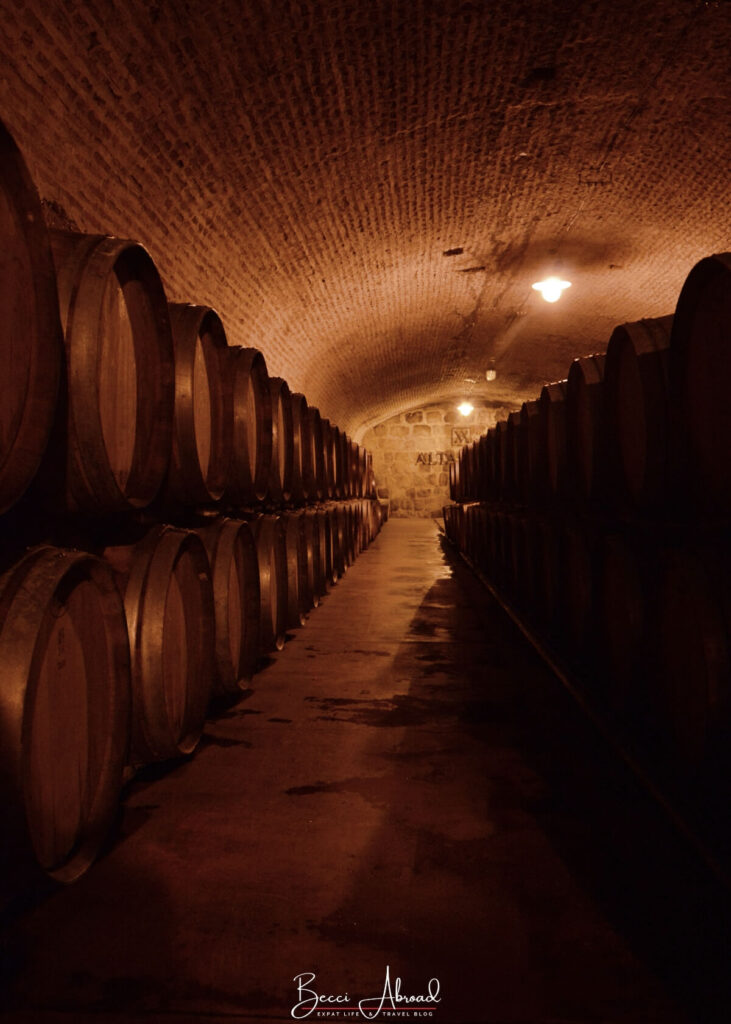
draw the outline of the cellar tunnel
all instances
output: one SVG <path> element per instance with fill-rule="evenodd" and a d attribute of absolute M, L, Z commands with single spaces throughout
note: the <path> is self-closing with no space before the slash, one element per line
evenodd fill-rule
<path fill-rule="evenodd" d="M 0 851 L 0 1007 L 11 1024 L 427 1018 L 449 1024 L 725 1024 L 731 1012 L 731 786 L 731 405 L 730 5 L 722 0 L 523 0 L 505 5 L 457 0 L 16 0 L 0 16 L 0 292 L 7 315 L 0 351 L 6 369 L 0 427 L 0 787 L 6 820 Z"/>

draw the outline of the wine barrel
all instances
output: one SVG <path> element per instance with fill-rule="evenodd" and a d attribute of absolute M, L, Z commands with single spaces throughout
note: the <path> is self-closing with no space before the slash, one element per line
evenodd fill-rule
<path fill-rule="evenodd" d="M 256 542 L 259 567 L 261 606 L 260 631 L 260 654 L 283 649 L 286 637 L 288 606 L 288 578 L 286 537 L 284 525 L 280 516 L 262 514 L 251 522 Z"/>
<path fill-rule="evenodd" d="M 601 353 L 573 360 L 568 376 L 566 388 L 566 422 L 568 467 L 572 494 L 585 504 L 597 501 L 603 497 L 604 491 L 602 484 L 606 477 L 606 457 L 604 427 L 603 380 L 606 357 Z"/>
<path fill-rule="evenodd" d="M 496 478 L 496 499 L 505 501 L 507 497 L 505 486 L 507 454 L 507 420 L 499 420 L 495 426 L 495 440 L 494 463 Z"/>
<path fill-rule="evenodd" d="M 509 413 L 507 420 L 506 443 L 506 462 L 504 468 L 504 483 L 507 498 L 514 501 L 523 500 L 523 496 L 519 493 L 519 486 L 522 476 L 520 463 L 523 456 L 523 445 L 521 417 L 520 411 Z"/>
<path fill-rule="evenodd" d="M 62 883 L 78 878 L 95 859 L 116 813 L 129 741 L 130 717 L 130 661 L 124 610 L 110 570 L 99 558 L 79 552 L 44 547 L 35 549 L 0 578 L 0 656 L 3 666 L 3 684 L 0 690 L 0 716 L 3 725 L 0 758 L 5 853 L 12 869 L 34 858 L 44 871 Z"/>
<path fill-rule="evenodd" d="M 550 634 L 560 635 L 563 622 L 562 607 L 562 586 L 561 531 L 557 526 L 545 519 L 536 519 L 533 525 L 534 533 L 534 549 L 537 556 L 534 568 L 535 575 L 536 617 L 542 628 Z"/>
<path fill-rule="evenodd" d="M 611 534 L 602 539 L 598 559 L 597 584 L 597 619 L 599 635 L 598 647 L 605 701 L 611 712 L 619 717 L 640 718 L 645 708 L 647 667 L 646 658 L 650 625 L 650 610 L 656 603 L 655 589 L 658 572 L 647 546 L 637 539 Z"/>
<path fill-rule="evenodd" d="M 276 504 L 283 504 L 290 500 L 292 490 L 293 468 L 293 426 L 290 389 L 283 378 L 270 378 L 270 391 L 272 407 L 272 459 L 269 480 L 269 497 Z"/>
<path fill-rule="evenodd" d="M 331 588 L 333 583 L 333 560 L 332 533 L 329 515 L 324 507 L 319 507 L 313 511 L 315 516 L 319 533 L 319 549 L 320 563 L 318 575 L 322 583 L 322 588 L 320 596 L 324 596 Z"/>
<path fill-rule="evenodd" d="M 324 510 L 328 525 L 328 529 L 327 533 L 329 540 L 328 556 L 329 574 L 329 579 L 330 585 L 336 584 L 342 575 L 341 568 L 340 533 L 335 503 L 329 503 Z"/>
<path fill-rule="evenodd" d="M 729 587 L 729 557 L 718 552 L 686 549 L 666 553 L 658 600 L 659 673 L 650 683 L 655 695 L 658 719 L 667 729 L 673 750 L 690 769 L 700 769 L 727 754 L 731 737 L 731 593 Z"/>
<path fill-rule="evenodd" d="M 285 533 L 287 568 L 287 627 L 292 630 L 305 625 L 307 614 L 312 606 L 309 590 L 307 541 L 304 515 L 300 512 L 284 512 L 282 518 Z"/>
<path fill-rule="evenodd" d="M 114 570 L 124 601 L 130 646 L 132 670 L 132 723 L 130 764 L 145 764 L 192 753 L 197 746 L 203 727 L 213 683 L 215 636 L 215 615 L 210 566 L 203 543 L 195 532 L 157 525 L 136 545 L 109 546 L 104 550 L 104 557 Z"/>
<path fill-rule="evenodd" d="M 346 569 L 354 564 L 356 558 L 357 530 L 354 507 L 349 503 L 343 503 L 340 510 L 340 514 L 344 527 L 344 561 Z"/>
<path fill-rule="evenodd" d="M 308 593 L 314 608 L 318 607 L 321 599 L 326 590 L 320 550 L 320 526 L 316 509 L 305 509 L 304 516 L 307 562 Z"/>
<path fill-rule="evenodd" d="M 343 454 L 343 435 L 338 426 L 332 425 L 332 432 L 333 481 L 333 495 L 338 501 L 344 497 L 344 475 Z"/>
<path fill-rule="evenodd" d="M 731 406 L 728 395 L 728 382 L 731 377 L 731 253 L 721 253 L 707 257 L 695 265 L 688 275 L 679 296 L 673 320 L 670 343 L 671 405 L 676 414 L 674 430 L 678 459 L 684 470 L 684 483 L 694 505 L 701 510 L 721 514 L 726 517 L 731 513 Z"/>
<path fill-rule="evenodd" d="M 324 472 L 325 485 L 324 492 L 324 497 L 331 500 L 335 495 L 335 465 L 334 442 L 334 429 L 329 419 L 321 419 Z"/>
<path fill-rule="evenodd" d="M 596 650 L 597 628 L 596 598 L 597 578 L 597 541 L 589 529 L 573 524 L 564 528 L 562 542 L 562 610 L 566 651 L 574 662 L 584 665 Z"/>
<path fill-rule="evenodd" d="M 510 564 L 509 569 L 510 593 L 512 602 L 519 607 L 525 605 L 526 593 L 526 581 L 529 570 L 526 522 L 525 516 L 521 514 L 514 514 L 510 518 L 511 541 L 509 547 Z"/>
<path fill-rule="evenodd" d="M 568 382 L 562 381 L 548 384 L 543 387 L 539 399 L 541 418 L 541 428 L 545 443 L 549 497 L 555 500 L 565 496 L 567 488 L 566 387 Z"/>
<path fill-rule="evenodd" d="M 488 481 L 487 488 L 487 500 L 497 500 L 499 496 L 499 459 L 497 433 L 497 427 L 488 428 L 486 435 L 486 456 Z"/>
<path fill-rule="evenodd" d="M 331 524 L 331 532 L 333 547 L 333 581 L 340 579 L 345 573 L 347 567 L 346 558 L 346 528 L 341 505 L 337 504 L 332 504 L 329 509 L 329 513 Z"/>
<path fill-rule="evenodd" d="M 547 459 L 545 449 L 545 437 L 542 427 L 540 405 L 536 399 L 524 403 L 520 410 L 524 456 L 518 469 L 524 475 L 519 487 L 526 501 L 534 507 L 539 506 L 545 501 L 547 490 Z"/>
<path fill-rule="evenodd" d="M 259 643 L 261 608 L 259 570 L 256 544 L 250 525 L 245 521 L 217 517 L 211 524 L 196 530 L 204 544 L 211 568 L 215 617 L 215 670 L 213 692 L 218 695 L 235 694 L 247 688 L 254 674 L 259 654 Z"/>
<path fill-rule="evenodd" d="M 488 509 L 483 505 L 477 506 L 476 520 L 476 562 L 483 573 L 489 576 L 490 568 L 490 519 Z"/>
<path fill-rule="evenodd" d="M 209 307 L 186 304 L 169 304 L 175 362 L 175 397 L 172 454 L 167 481 L 167 493 L 172 499 L 183 504 L 206 504 L 219 501 L 227 486 L 232 452 L 233 392 L 231 377 L 224 361 L 228 353 L 227 339 L 220 317 Z"/>
<path fill-rule="evenodd" d="M 358 474 L 360 482 L 361 492 L 361 496 L 368 497 L 369 487 L 369 460 L 371 460 L 370 454 L 365 447 L 358 445 Z"/>
<path fill-rule="evenodd" d="M 343 459 L 345 483 L 345 496 L 350 499 L 354 499 L 358 497 L 357 490 L 357 481 L 353 472 L 352 447 L 352 442 L 347 433 L 343 432 L 342 438 L 343 446 Z"/>
<path fill-rule="evenodd" d="M 63 345 L 54 266 L 39 197 L 19 149 L 6 129 L 0 123 L 0 293 L 4 322 L 0 350 L 3 372 L 3 393 L 0 405 L 0 512 L 4 512 L 19 500 L 34 477 L 46 448 L 55 414 L 62 359 Z"/>
<path fill-rule="evenodd" d="M 460 450 L 459 455 L 460 469 L 459 474 L 461 486 L 461 494 L 460 501 L 463 503 L 473 501 L 473 479 L 472 464 L 470 446 L 465 444 Z"/>
<path fill-rule="evenodd" d="M 310 489 L 312 485 L 313 473 L 311 462 L 313 455 L 310 434 L 310 422 L 307 403 L 303 394 L 293 393 L 290 397 L 292 420 L 293 442 L 293 462 L 291 492 L 291 500 L 297 505 L 302 505 L 310 496 Z"/>
<path fill-rule="evenodd" d="M 643 320 L 618 326 L 613 332 L 607 349 L 604 376 L 607 460 L 612 492 L 618 505 L 627 505 L 633 511 L 665 505 L 669 484 L 669 351 L 672 316 L 657 319 Z"/>
<path fill-rule="evenodd" d="M 324 442 L 322 420 L 318 409 L 309 405 L 307 414 L 309 430 L 310 457 L 307 461 L 310 475 L 307 480 L 308 499 L 314 502 L 324 498 L 327 487 Z"/>
<path fill-rule="evenodd" d="M 459 474 L 460 464 L 458 460 L 449 463 L 448 469 L 449 483 L 449 496 L 451 501 L 455 502 L 460 499 L 460 487 Z"/>
<path fill-rule="evenodd" d="M 51 237 L 58 276 L 59 303 L 65 336 L 68 389 L 68 417 L 66 498 L 72 508 L 98 512 L 144 507 L 153 500 L 164 480 L 171 454 L 174 397 L 174 356 L 167 302 L 159 274 L 148 252 L 136 242 L 104 236 L 82 235 L 53 231 Z"/>
<path fill-rule="evenodd" d="M 353 497 L 363 497 L 364 492 L 363 483 L 359 476 L 359 447 L 357 443 L 351 440 L 349 443 L 348 462 L 349 467 L 348 471 L 350 480 L 350 492 Z"/>
<path fill-rule="evenodd" d="M 232 453 L 226 497 L 236 506 L 246 506 L 261 502 L 267 497 L 272 459 L 273 431 L 272 420 L 272 403 L 266 362 L 261 352 L 252 348 L 230 347 L 224 355 L 224 371 L 231 379 L 233 390 L 233 418 Z"/>

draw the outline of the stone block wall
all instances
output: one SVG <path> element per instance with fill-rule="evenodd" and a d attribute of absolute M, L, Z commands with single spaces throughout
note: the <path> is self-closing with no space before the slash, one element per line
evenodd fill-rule
<path fill-rule="evenodd" d="M 474 400 L 474 411 L 467 417 L 460 415 L 455 402 L 429 405 L 390 417 L 366 432 L 362 442 L 373 454 L 373 462 L 379 497 L 390 501 L 390 514 L 397 517 L 433 517 L 441 515 L 443 506 L 449 501 L 449 463 L 454 460 L 462 446 L 483 433 L 515 408 Z"/>

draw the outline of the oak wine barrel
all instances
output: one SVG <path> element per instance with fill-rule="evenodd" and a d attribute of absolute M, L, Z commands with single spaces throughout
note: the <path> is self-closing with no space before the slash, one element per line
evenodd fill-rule
<path fill-rule="evenodd" d="M 311 599 L 313 607 L 318 607 L 321 599 L 326 590 L 320 548 L 320 539 L 321 533 L 317 510 L 308 508 L 304 512 L 307 561 L 308 593 Z"/>
<path fill-rule="evenodd" d="M 507 420 L 506 443 L 506 462 L 503 468 L 504 476 L 504 482 L 506 497 L 510 500 L 522 500 L 523 496 L 519 492 L 520 483 L 523 475 L 521 471 L 521 461 L 523 457 L 523 441 L 521 416 L 520 411 L 509 413 Z"/>
<path fill-rule="evenodd" d="M 334 429 L 330 419 L 321 419 L 324 474 L 325 485 L 324 492 L 324 497 L 329 500 L 333 499 L 335 495 L 335 474 Z"/>
<path fill-rule="evenodd" d="M 211 568 L 215 617 L 215 670 L 213 692 L 219 695 L 236 693 L 247 688 L 254 674 L 259 654 L 259 643 L 261 608 L 259 570 L 256 544 L 250 525 L 245 521 L 218 517 L 211 524 L 196 530 L 203 541 Z"/>
<path fill-rule="evenodd" d="M 252 520 L 251 524 L 256 542 L 259 568 L 261 607 L 260 630 L 260 654 L 264 654 L 283 649 L 286 637 L 288 606 L 288 583 L 287 550 L 285 530 L 281 517 L 277 515 L 262 515 Z"/>
<path fill-rule="evenodd" d="M 529 505 L 540 506 L 545 500 L 548 486 L 547 477 L 547 457 L 545 447 L 545 436 L 542 423 L 540 404 L 537 399 L 523 403 L 520 413 L 521 417 L 523 446 L 525 454 L 520 467 L 525 476 L 521 484 L 521 491 Z"/>
<path fill-rule="evenodd" d="M 495 426 L 495 435 L 494 462 L 496 485 L 496 489 L 495 493 L 498 500 L 506 500 L 505 482 L 506 478 L 507 448 L 507 420 L 499 420 Z"/>
<path fill-rule="evenodd" d="M 597 540 L 590 529 L 574 524 L 565 527 L 563 531 L 561 556 L 562 560 L 562 610 L 566 651 L 575 662 L 584 663 L 591 658 L 596 649 L 598 621 L 596 610 L 597 568 Z"/>
<path fill-rule="evenodd" d="M 287 627 L 292 630 L 305 625 L 307 615 L 313 605 L 309 590 L 307 536 L 304 514 L 300 512 L 285 512 L 282 516 L 285 533 L 287 565 Z"/>
<path fill-rule="evenodd" d="M 719 513 L 726 518 L 731 512 L 731 406 L 728 393 L 728 383 L 731 378 L 731 253 L 725 252 L 704 258 L 692 268 L 685 281 L 677 302 L 670 339 L 671 406 L 675 412 L 674 437 L 676 452 L 684 471 L 683 483 L 694 507 L 704 512 Z"/>
<path fill-rule="evenodd" d="M 40 200 L 21 153 L 7 130 L 0 123 L 0 300 L 2 304 L 4 325 L 0 342 L 3 384 L 0 405 L 0 514 L 18 501 L 34 477 L 45 451 L 54 420 L 62 362 L 63 345 L 54 266 Z"/>
<path fill-rule="evenodd" d="M 619 505 L 628 504 L 631 511 L 664 505 L 669 485 L 669 351 L 672 316 L 619 325 L 613 332 L 607 348 L 604 377 L 607 459 L 612 491 Z"/>
<path fill-rule="evenodd" d="M 602 483 L 606 478 L 606 463 L 603 380 L 606 357 L 602 354 L 595 354 L 574 360 L 569 371 L 566 388 L 566 413 L 567 451 L 572 494 L 585 503 L 590 503 L 602 497 Z"/>
<path fill-rule="evenodd" d="M 337 569 L 337 554 L 336 550 L 337 538 L 337 527 L 332 514 L 332 505 L 321 506 L 319 511 L 321 526 L 321 555 L 326 582 L 326 586 L 328 590 L 338 581 L 339 577 Z"/>
<path fill-rule="evenodd" d="M 658 719 L 667 729 L 673 750 L 692 771 L 727 756 L 731 737 L 731 591 L 729 587 L 729 569 L 731 564 L 727 552 L 685 549 L 665 553 L 663 560 L 664 572 L 659 586 L 658 605 L 658 671 L 651 683 Z"/>
<path fill-rule="evenodd" d="M 333 424 L 332 427 L 332 447 L 333 469 L 333 495 L 337 501 L 345 498 L 345 468 L 343 462 L 343 433 L 338 426 Z"/>
<path fill-rule="evenodd" d="M 499 495 L 499 458 L 497 428 L 494 426 L 488 429 L 485 439 L 485 455 L 487 470 L 487 479 L 486 496 L 487 500 L 496 500 Z"/>
<path fill-rule="evenodd" d="M 270 378 L 270 391 L 272 407 L 272 459 L 269 480 L 269 498 L 276 504 L 283 504 L 290 500 L 292 490 L 293 470 L 293 425 L 290 390 L 285 380 L 281 378 Z"/>
<path fill-rule="evenodd" d="M 66 498 L 71 507 L 101 513 L 150 505 L 163 482 L 171 455 L 174 396 L 174 356 L 167 302 L 159 274 L 148 252 L 138 243 L 112 237 L 53 231 L 51 237 L 58 276 L 59 302 L 65 337 L 68 396 L 68 413 Z"/>
<path fill-rule="evenodd" d="M 291 497 L 294 504 L 300 505 L 309 499 L 313 476 L 312 460 L 313 456 L 310 434 L 310 422 L 307 403 L 305 397 L 300 393 L 292 393 L 290 397 L 292 416 L 293 442 L 293 469 L 292 474 Z"/>
<path fill-rule="evenodd" d="M 612 712 L 619 717 L 640 717 L 645 703 L 646 691 L 648 635 L 650 627 L 650 609 L 656 604 L 657 568 L 646 544 L 639 539 L 612 534 L 603 538 L 600 546 L 597 576 L 597 621 L 599 629 L 599 656 L 601 660 L 605 702 Z"/>
<path fill-rule="evenodd" d="M 541 414 L 541 428 L 544 439 L 546 456 L 549 497 L 555 500 L 563 497 L 567 489 L 567 465 L 566 392 L 567 382 L 565 380 L 545 385 L 540 393 L 539 402 Z"/>
<path fill-rule="evenodd" d="M 232 451 L 233 407 L 233 387 L 226 360 L 228 348 L 224 327 L 217 313 L 209 307 L 184 304 L 169 304 L 175 360 L 175 397 L 172 453 L 167 482 L 167 490 L 173 499 L 184 504 L 205 504 L 218 502 L 227 487 Z"/>
<path fill-rule="evenodd" d="M 130 718 L 130 660 L 124 609 L 110 569 L 98 558 L 79 552 L 41 546 L 30 553 L 0 577 L 0 657 L 3 667 L 0 706 L 2 729 L 0 764 L 6 855 L 12 868 L 34 858 L 43 870 L 60 882 L 71 882 L 81 875 L 95 858 L 115 817 L 129 742 Z"/>
<path fill-rule="evenodd" d="M 459 472 L 460 464 L 459 459 L 449 463 L 448 469 L 449 483 L 449 496 L 451 501 L 455 502 L 460 500 L 460 485 Z"/>
<path fill-rule="evenodd" d="M 309 501 L 320 501 L 325 496 L 327 487 L 322 419 L 318 409 L 312 406 L 308 406 L 307 419 L 308 419 L 310 456 L 306 463 L 308 470 L 308 476 L 306 485 Z"/>
<path fill-rule="evenodd" d="M 224 355 L 224 372 L 231 380 L 233 391 L 233 423 L 231 460 L 226 498 L 239 507 L 252 505 L 267 498 L 272 457 L 273 432 L 272 421 L 272 403 L 266 362 L 261 352 L 253 348 L 230 347 Z"/>
<path fill-rule="evenodd" d="M 215 636 L 215 615 L 210 566 L 203 543 L 196 533 L 163 525 L 152 528 L 138 544 L 106 547 L 104 557 L 114 570 L 124 598 L 132 665 L 132 732 L 130 764 L 139 765 L 186 755 L 194 751 L 201 735 L 213 683 Z"/>

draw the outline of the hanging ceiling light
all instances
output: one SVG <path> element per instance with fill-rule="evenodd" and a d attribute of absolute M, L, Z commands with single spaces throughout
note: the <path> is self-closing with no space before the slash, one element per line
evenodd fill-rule
<path fill-rule="evenodd" d="M 541 292 L 543 299 L 548 302 L 553 303 L 559 300 L 564 290 L 571 286 L 571 282 L 559 278 L 554 276 L 551 276 L 541 281 L 532 284 L 532 288 Z"/>
<path fill-rule="evenodd" d="M 467 417 L 473 412 L 474 408 L 472 404 L 466 401 L 464 401 L 457 407 L 462 416 Z"/>

